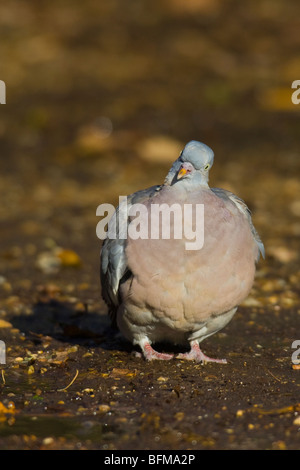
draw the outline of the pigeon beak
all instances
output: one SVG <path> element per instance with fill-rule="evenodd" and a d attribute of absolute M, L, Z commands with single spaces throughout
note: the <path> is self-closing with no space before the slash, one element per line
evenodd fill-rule
<path fill-rule="evenodd" d="M 177 180 L 178 180 L 185 176 L 187 172 L 188 171 L 184 168 L 181 168 L 177 175 Z"/>

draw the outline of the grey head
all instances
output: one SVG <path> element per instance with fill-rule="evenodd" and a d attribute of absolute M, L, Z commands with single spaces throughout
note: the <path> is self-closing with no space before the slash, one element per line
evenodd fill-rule
<path fill-rule="evenodd" d="M 209 175 L 209 171 L 213 164 L 214 160 L 214 153 L 210 147 L 203 143 L 192 140 L 184 148 L 179 157 L 172 166 L 165 180 L 165 185 L 172 185 L 180 182 L 188 186 L 192 186 L 207 185 Z"/>

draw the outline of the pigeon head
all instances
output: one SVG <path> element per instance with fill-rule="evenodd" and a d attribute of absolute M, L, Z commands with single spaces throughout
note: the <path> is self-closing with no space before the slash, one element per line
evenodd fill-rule
<path fill-rule="evenodd" d="M 178 159 L 175 161 L 166 178 L 165 184 L 172 185 L 179 182 L 186 185 L 192 186 L 207 185 L 208 181 L 209 171 L 213 164 L 214 158 L 214 152 L 206 145 L 196 141 L 191 141 L 185 146 Z"/>

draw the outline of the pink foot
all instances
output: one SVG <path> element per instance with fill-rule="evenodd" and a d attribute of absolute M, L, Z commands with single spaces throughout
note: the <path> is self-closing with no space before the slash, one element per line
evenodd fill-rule
<path fill-rule="evenodd" d="M 150 344 L 151 343 L 145 343 L 142 348 L 145 359 L 149 361 L 154 360 L 169 360 L 173 358 L 173 354 L 161 353 L 158 352 L 154 350 Z"/>
<path fill-rule="evenodd" d="M 211 358 L 205 355 L 201 350 L 197 341 L 192 341 L 191 344 L 191 350 L 187 353 L 181 353 L 176 356 L 176 358 L 180 359 L 193 360 L 199 363 L 200 362 L 212 362 L 226 364 L 228 360 L 224 359 L 217 359 Z"/>

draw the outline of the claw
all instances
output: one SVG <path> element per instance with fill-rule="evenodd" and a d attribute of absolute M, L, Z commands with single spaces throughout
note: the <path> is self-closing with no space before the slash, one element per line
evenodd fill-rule
<path fill-rule="evenodd" d="M 142 348 L 145 359 L 149 361 L 154 360 L 170 360 L 173 358 L 173 354 L 161 353 L 158 352 L 154 350 L 150 344 L 151 343 L 144 343 Z"/>
<path fill-rule="evenodd" d="M 201 362 L 205 363 L 206 362 L 212 362 L 226 364 L 228 360 L 224 359 L 219 359 L 211 358 L 205 355 L 201 350 L 197 341 L 193 341 L 189 344 L 191 344 L 191 350 L 187 353 L 181 353 L 175 356 L 177 357 L 175 358 L 189 360 L 193 360 L 199 363 Z"/>

